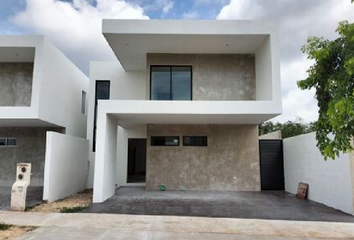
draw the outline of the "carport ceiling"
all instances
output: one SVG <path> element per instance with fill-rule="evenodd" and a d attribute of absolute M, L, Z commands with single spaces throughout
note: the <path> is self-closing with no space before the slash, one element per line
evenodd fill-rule
<path fill-rule="evenodd" d="M 114 116 L 117 120 L 118 124 L 123 127 L 127 127 L 135 125 L 146 124 L 241 124 L 245 125 L 254 124 L 259 124 L 267 120 L 277 116 L 277 114 L 228 114 L 221 115 L 215 114 L 214 115 L 208 114 L 115 114 L 113 113 L 108 115 Z"/>

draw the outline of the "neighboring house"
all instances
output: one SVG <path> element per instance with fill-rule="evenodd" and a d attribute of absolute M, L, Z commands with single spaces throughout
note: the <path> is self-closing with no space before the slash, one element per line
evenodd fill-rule
<path fill-rule="evenodd" d="M 260 190 L 260 164 L 259 159 L 258 124 L 281 114 L 281 96 L 277 26 L 273 22 L 263 21 L 223 21 L 103 20 L 103 34 L 114 52 L 118 61 L 108 62 L 92 62 L 90 70 L 90 96 L 88 114 L 87 136 L 90 141 L 90 171 L 89 186 L 94 186 L 94 202 L 101 202 L 113 195 L 116 187 L 128 185 L 145 185 L 147 190 L 157 190 L 163 183 L 168 190 L 239 190 L 256 191 Z"/>
<path fill-rule="evenodd" d="M 15 180 L 16 164 L 20 162 L 32 163 L 32 169 L 31 186 L 43 186 L 44 180 L 44 170 L 46 146 L 46 131 L 53 131 L 77 137 L 86 138 L 86 95 L 88 88 L 88 78 L 53 45 L 44 36 L 0 36 L 0 186 L 11 186 Z"/>

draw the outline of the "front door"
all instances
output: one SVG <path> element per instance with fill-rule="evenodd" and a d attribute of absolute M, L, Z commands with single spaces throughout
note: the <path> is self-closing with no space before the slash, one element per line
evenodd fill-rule
<path fill-rule="evenodd" d="M 128 156 L 127 183 L 144 183 L 145 181 L 146 169 L 146 139 L 128 139 Z"/>

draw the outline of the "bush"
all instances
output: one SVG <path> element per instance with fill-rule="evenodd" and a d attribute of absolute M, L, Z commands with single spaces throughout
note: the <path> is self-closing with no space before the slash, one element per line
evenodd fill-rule
<path fill-rule="evenodd" d="M 5 231 L 11 228 L 12 226 L 13 225 L 4 224 L 0 223 L 0 231 Z"/>
<path fill-rule="evenodd" d="M 74 213 L 82 211 L 84 208 L 85 210 L 85 207 L 77 206 L 79 207 L 75 207 L 67 208 L 69 207 L 64 207 L 60 209 L 60 213 Z"/>

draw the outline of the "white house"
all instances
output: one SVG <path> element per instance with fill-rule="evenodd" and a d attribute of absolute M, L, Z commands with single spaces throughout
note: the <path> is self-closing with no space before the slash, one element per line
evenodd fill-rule
<path fill-rule="evenodd" d="M 31 186 L 44 186 L 44 171 L 46 147 L 46 132 L 52 131 L 82 138 L 86 138 L 86 102 L 88 87 L 88 78 L 53 45 L 44 36 L 0 36 L 0 166 L 0 186 L 11 186 L 15 180 L 16 164 L 20 162 L 32 163 L 32 169 Z"/>
<path fill-rule="evenodd" d="M 128 185 L 145 185 L 147 190 L 159 189 L 162 183 L 168 190 L 241 190 L 256 191 L 260 190 L 260 174 L 258 132 L 258 124 L 281 114 L 280 71 L 277 32 L 277 25 L 268 21 L 249 21 L 127 20 L 103 20 L 103 34 L 116 56 L 118 61 L 108 62 L 92 62 L 90 70 L 90 96 L 88 114 L 87 135 L 90 142 L 90 171 L 89 186 L 94 186 L 94 202 L 101 202 L 113 195 L 116 187 Z"/>

